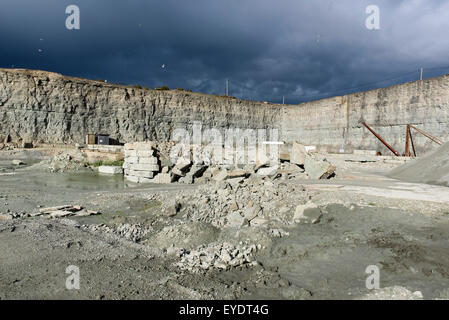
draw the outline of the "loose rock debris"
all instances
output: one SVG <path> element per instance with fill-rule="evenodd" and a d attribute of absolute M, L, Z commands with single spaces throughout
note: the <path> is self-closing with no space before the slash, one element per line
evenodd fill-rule
<path fill-rule="evenodd" d="M 241 242 L 239 245 L 233 245 L 229 243 L 214 243 L 207 245 L 203 245 L 192 251 L 181 254 L 181 261 L 175 264 L 183 270 L 186 270 L 192 272 L 199 272 L 215 268 L 222 270 L 227 270 L 234 268 L 245 266 L 250 266 L 250 267 L 258 265 L 258 262 L 253 259 L 252 255 L 263 247 L 254 245 L 248 245 Z"/>
<path fill-rule="evenodd" d="M 22 196 L 30 205 L 26 209 L 17 204 L 17 196 L 2 188 L 0 197 L 5 203 L 0 219 L 5 226 L 0 229 L 0 236 L 7 240 L 6 235 L 20 238 L 27 234 L 37 241 L 27 241 L 62 257 L 68 253 L 78 255 L 78 261 L 91 279 L 99 278 L 98 266 L 112 271 L 117 278 L 112 280 L 118 287 L 111 293 L 128 297 L 149 297 L 149 291 L 160 293 L 160 298 L 198 298 L 205 297 L 234 299 L 259 297 L 292 299 L 341 298 L 348 292 L 347 285 L 357 289 L 350 298 L 364 298 L 365 282 L 354 278 L 352 274 L 362 273 L 367 264 L 376 264 L 380 256 L 389 268 L 381 271 L 395 280 L 385 285 L 409 285 L 400 281 L 393 273 L 403 274 L 416 254 L 402 257 L 403 251 L 413 247 L 406 242 L 416 240 L 405 237 L 401 247 L 392 252 L 390 246 L 399 246 L 394 241 L 378 248 L 370 244 L 387 235 L 389 228 L 404 234 L 399 227 L 406 222 L 413 231 L 416 219 L 408 219 L 408 214 L 385 208 L 375 209 L 378 202 L 364 201 L 369 208 L 361 206 L 357 197 L 348 197 L 335 188 L 326 190 L 322 186 L 336 186 L 330 182 L 306 182 L 302 180 L 332 178 L 335 173 L 333 158 L 308 152 L 304 156 L 304 165 L 285 160 L 277 165 L 267 163 L 252 165 L 232 166 L 181 160 L 172 164 L 158 143 L 156 148 L 151 154 L 157 159 L 160 172 L 156 172 L 152 182 L 158 177 L 165 183 L 179 182 L 169 186 L 151 186 L 147 188 L 137 188 L 133 190 L 103 191 L 101 195 L 85 193 L 58 199 L 48 193 L 44 203 L 78 203 L 41 209 L 36 213 L 30 213 L 43 199 L 31 200 L 33 194 Z M 351 268 L 352 264 L 344 264 L 355 257 L 361 261 L 360 270 L 341 271 L 343 282 L 327 276 L 337 268 Z M 129 285 L 130 291 L 124 291 L 125 273 L 129 271 L 132 279 L 148 268 L 144 282 Z M 424 263 L 422 272 L 433 269 L 446 272 L 432 262 L 442 255 L 437 249 Z M 382 292 L 373 299 L 400 296 L 395 290 Z M 102 216 L 79 219 L 85 215 L 100 214 L 83 208 L 101 208 Z M 424 288 L 421 281 L 406 298 L 415 298 L 413 292 Z M 158 272 L 163 272 L 164 289 L 160 290 Z M 415 224 L 418 229 L 431 222 L 424 220 Z M 444 281 L 432 273 L 434 284 Z M 38 216 L 55 219 L 17 219 Z M 341 207 L 328 206 L 336 201 Z M 15 168 L 20 179 L 21 169 Z M 182 183 L 197 185 L 183 187 Z M 439 236 L 434 229 L 431 236 Z M 424 243 L 428 255 L 428 243 Z M 90 260 L 93 268 L 89 272 Z M 63 250 L 58 253 L 54 248 Z"/>
<path fill-rule="evenodd" d="M 47 215 L 52 218 L 58 218 L 74 216 L 81 217 L 101 214 L 97 211 L 89 210 L 82 207 L 78 205 L 72 206 L 74 205 L 62 205 L 62 206 L 43 208 L 39 210 L 39 213 L 31 214 L 31 216 Z"/>

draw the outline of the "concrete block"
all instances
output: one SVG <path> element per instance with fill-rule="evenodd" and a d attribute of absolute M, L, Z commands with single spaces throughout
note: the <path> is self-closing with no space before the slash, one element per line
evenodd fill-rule
<path fill-rule="evenodd" d="M 128 150 L 126 148 L 124 152 L 125 158 L 132 157 L 137 157 L 137 151 L 135 150 Z"/>
<path fill-rule="evenodd" d="M 297 143 L 293 143 L 290 153 L 290 162 L 294 164 L 300 165 L 304 165 L 306 156 L 307 156 L 307 152 L 305 146 L 301 144 Z"/>
<path fill-rule="evenodd" d="M 159 165 L 147 164 L 131 164 L 129 167 L 130 170 L 141 171 L 150 171 L 157 172 L 160 170 Z"/>
<path fill-rule="evenodd" d="M 276 174 L 277 174 L 279 167 L 277 166 L 271 166 L 273 167 L 261 168 L 257 171 L 257 173 L 258 175 L 263 176 L 272 176 Z"/>
<path fill-rule="evenodd" d="M 127 157 L 125 158 L 125 162 L 131 164 L 135 164 L 139 163 L 139 159 L 136 155 L 136 157 Z"/>
<path fill-rule="evenodd" d="M 148 164 L 157 165 L 158 163 L 158 161 L 156 157 L 139 157 L 139 162 L 137 163 L 142 164 Z"/>
<path fill-rule="evenodd" d="M 140 157 L 153 157 L 154 155 L 154 150 L 150 149 L 151 150 L 142 150 L 140 149 L 136 151 L 137 156 Z"/>
<path fill-rule="evenodd" d="M 123 174 L 123 168 L 120 166 L 100 166 L 98 169 L 99 173 L 108 174 Z"/>
<path fill-rule="evenodd" d="M 150 171 L 139 171 L 129 170 L 128 173 L 128 175 L 138 177 L 149 178 L 153 178 L 154 176 L 154 172 Z"/>
<path fill-rule="evenodd" d="M 329 178 L 335 173 L 336 167 L 332 165 L 328 162 L 324 160 L 318 160 L 314 159 L 311 157 L 307 157 L 305 161 L 305 166 L 304 164 L 305 171 L 310 178 L 313 179 L 327 179 Z"/>
<path fill-rule="evenodd" d="M 168 173 L 160 173 L 153 179 L 153 183 L 164 184 L 168 184 L 173 182 L 173 177 Z"/>

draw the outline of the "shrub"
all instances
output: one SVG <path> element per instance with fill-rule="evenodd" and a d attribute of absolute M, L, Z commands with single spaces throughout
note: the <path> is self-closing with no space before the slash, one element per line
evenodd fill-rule
<path fill-rule="evenodd" d="M 123 166 L 124 160 L 109 161 L 98 160 L 91 164 L 95 167 L 104 166 Z"/>

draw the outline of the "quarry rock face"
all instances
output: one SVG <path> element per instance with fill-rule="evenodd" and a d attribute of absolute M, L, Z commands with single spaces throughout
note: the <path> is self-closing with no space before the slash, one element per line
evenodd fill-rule
<path fill-rule="evenodd" d="M 195 121 L 201 122 L 203 132 L 207 129 L 216 129 L 222 133 L 228 128 L 253 129 L 279 129 L 279 141 L 290 143 L 297 142 L 306 146 L 315 145 L 321 151 L 350 153 L 356 149 L 380 151 L 384 155 L 392 154 L 360 123 L 364 121 L 400 153 L 404 151 L 406 124 L 410 123 L 445 141 L 449 141 L 449 76 L 402 84 L 391 87 L 294 105 L 279 105 L 260 102 L 247 101 L 176 90 L 160 91 L 111 84 L 98 81 L 67 77 L 51 72 L 10 69 L 0 69 L 0 141 L 48 143 L 84 143 L 86 134 L 93 133 L 109 134 L 111 139 L 122 143 L 148 140 L 169 141 L 175 129 L 185 129 L 191 131 Z M 433 149 L 433 143 L 423 136 L 414 133 L 414 142 L 418 153 Z"/>
<path fill-rule="evenodd" d="M 107 133 L 112 138 L 122 142 L 129 142 L 150 140 L 167 141 L 174 129 L 191 127 L 193 121 L 201 121 L 204 125 L 219 129 L 231 127 L 240 128 L 270 128 L 278 125 L 281 113 L 278 107 L 257 102 L 239 101 L 235 99 L 217 97 L 180 91 L 159 91 L 134 88 L 75 78 L 70 78 L 54 73 L 38 71 L 0 69 L 0 141 L 8 137 L 12 140 L 19 141 L 26 140 L 52 143 L 63 142 L 81 143 L 85 141 L 85 135 L 89 133 Z"/>

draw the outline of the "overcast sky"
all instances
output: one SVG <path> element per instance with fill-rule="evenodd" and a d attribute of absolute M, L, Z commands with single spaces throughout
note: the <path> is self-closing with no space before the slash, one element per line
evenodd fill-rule
<path fill-rule="evenodd" d="M 230 78 L 230 94 L 239 98 L 281 102 L 283 95 L 291 103 L 374 88 L 419 79 L 419 67 L 424 67 L 424 78 L 449 73 L 449 1 L 434 0 L 254 0 L 57 0 L 0 0 L 0 67 L 38 69 L 58 72 L 66 75 L 107 80 L 114 83 L 137 84 L 152 88 L 164 85 L 174 88 L 184 88 L 211 94 L 224 94 L 225 79 Z M 77 5 L 80 10 L 80 30 L 66 29 L 66 8 L 70 5 Z M 369 15 L 365 12 L 367 5 L 377 5 L 380 10 L 380 30 L 368 30 L 365 23 Z"/>

